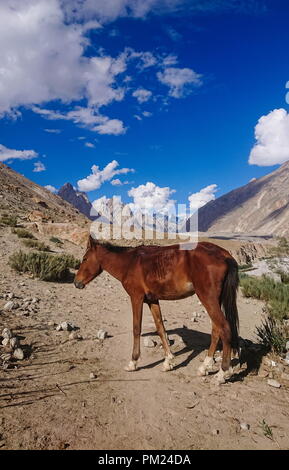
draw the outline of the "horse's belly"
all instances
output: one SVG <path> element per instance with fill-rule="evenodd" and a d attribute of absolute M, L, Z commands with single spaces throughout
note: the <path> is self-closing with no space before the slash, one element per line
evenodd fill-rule
<path fill-rule="evenodd" d="M 190 282 L 185 282 L 184 284 L 176 286 L 175 285 L 173 289 L 169 290 L 164 289 L 159 293 L 159 297 L 157 297 L 161 300 L 174 300 L 183 299 L 188 297 L 194 295 L 195 291 L 192 283 Z"/>

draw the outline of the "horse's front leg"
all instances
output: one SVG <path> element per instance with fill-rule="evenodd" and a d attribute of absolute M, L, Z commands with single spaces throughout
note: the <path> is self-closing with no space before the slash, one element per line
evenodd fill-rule
<path fill-rule="evenodd" d="M 143 295 L 141 296 L 131 296 L 132 309 L 133 313 L 133 345 L 132 358 L 125 370 L 130 372 L 137 370 L 137 362 L 140 356 L 140 338 L 142 321 L 143 305 Z"/>
<path fill-rule="evenodd" d="M 150 303 L 149 302 L 149 306 L 155 322 L 156 328 L 162 342 L 163 347 L 165 354 L 165 359 L 163 365 L 163 371 L 168 371 L 172 370 L 174 365 L 173 361 L 175 356 L 171 352 L 169 343 L 162 319 L 161 311 L 158 300 L 154 302 Z"/>

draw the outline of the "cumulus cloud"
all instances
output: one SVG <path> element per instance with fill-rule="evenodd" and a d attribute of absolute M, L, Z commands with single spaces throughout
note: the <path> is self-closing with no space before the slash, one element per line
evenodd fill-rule
<path fill-rule="evenodd" d="M 270 166 L 283 163 L 289 160 L 289 115 L 286 110 L 281 108 L 282 109 L 276 109 L 264 116 L 260 118 L 255 128 L 255 136 L 256 142 L 250 153 L 249 159 L 249 163 L 253 165 L 264 166 Z"/>
<path fill-rule="evenodd" d="M 34 163 L 34 167 L 33 172 L 42 172 L 46 170 L 46 168 L 44 164 L 41 162 L 39 161 Z"/>
<path fill-rule="evenodd" d="M 95 148 L 95 145 L 93 143 L 89 142 L 85 142 L 85 144 L 84 145 L 89 148 Z"/>
<path fill-rule="evenodd" d="M 119 179 L 115 179 L 111 181 L 111 184 L 114 186 L 120 186 L 130 184 L 134 183 L 133 182 L 127 181 L 122 181 Z"/>
<path fill-rule="evenodd" d="M 148 101 L 151 97 L 152 96 L 152 92 L 149 90 L 143 88 L 139 88 L 133 92 L 132 95 L 134 97 L 138 100 L 139 103 L 143 103 Z"/>
<path fill-rule="evenodd" d="M 29 160 L 38 157 L 38 153 L 33 150 L 18 150 L 10 149 L 1 144 L 0 145 L 0 161 L 3 162 L 8 160 L 12 160 L 16 159 L 21 160 Z"/>
<path fill-rule="evenodd" d="M 104 169 L 100 170 L 99 166 L 93 165 L 91 169 L 92 173 L 84 179 L 79 180 L 77 184 L 80 191 L 84 191 L 86 192 L 95 190 L 100 188 L 100 187 L 104 182 L 109 181 L 117 175 L 122 174 L 126 174 L 130 172 L 134 172 L 134 169 L 124 168 L 118 168 L 119 164 L 115 159 L 113 161 L 106 165 Z"/>
<path fill-rule="evenodd" d="M 158 80 L 163 84 L 169 87 L 169 96 L 176 98 L 181 98 L 187 95 L 191 92 L 192 87 L 197 87 L 202 86 L 201 75 L 196 73 L 193 69 L 187 68 L 168 67 L 163 70 L 165 71 L 158 71 L 157 76 Z"/>
<path fill-rule="evenodd" d="M 130 206 L 132 210 L 137 211 L 152 213 L 158 213 L 170 211 L 174 205 L 174 200 L 170 199 L 170 197 L 175 191 L 168 187 L 160 187 L 155 184 L 151 182 L 147 182 L 146 184 L 135 187 L 128 191 L 128 195 L 133 198 L 133 202 Z"/>
<path fill-rule="evenodd" d="M 44 186 L 46 189 L 55 194 L 57 193 L 57 189 L 53 186 L 51 185 L 48 185 Z"/>
<path fill-rule="evenodd" d="M 215 193 L 217 192 L 218 188 L 216 184 L 212 184 L 202 189 L 198 192 L 193 194 L 188 197 L 190 205 L 190 212 L 194 212 L 209 202 L 213 200 L 215 200 Z"/>

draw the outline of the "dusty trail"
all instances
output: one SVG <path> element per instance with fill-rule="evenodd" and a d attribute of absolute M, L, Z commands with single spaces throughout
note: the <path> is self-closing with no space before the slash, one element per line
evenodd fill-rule
<path fill-rule="evenodd" d="M 14 274 L 7 265 L 8 256 L 15 248 L 15 243 L 2 236 L 0 240 L 0 294 L 12 291 L 20 298 L 39 297 L 39 310 L 28 317 L 18 315 L 17 311 L 0 313 L 0 327 L 10 326 L 30 348 L 30 357 L 17 363 L 18 369 L 0 370 L 0 448 L 7 449 L 274 449 L 289 447 L 288 386 L 275 389 L 268 386 L 266 380 L 254 375 L 245 375 L 244 380 L 216 387 L 211 384 L 211 377 L 201 378 L 195 374 L 209 344 L 210 321 L 196 297 L 174 302 L 162 302 L 163 315 L 166 320 L 165 325 L 170 338 L 174 342 L 172 348 L 176 355 L 176 367 L 172 372 L 161 372 L 163 355 L 159 345 L 151 349 L 143 347 L 139 371 L 130 374 L 123 370 L 131 356 L 132 336 L 132 317 L 129 300 L 121 285 L 107 274 L 103 274 L 83 291 L 76 290 L 71 284 L 46 283 Z M 241 336 L 253 340 L 255 325 L 260 323 L 262 303 L 247 300 L 239 296 Z M 80 328 L 79 332 L 85 339 L 69 341 L 67 332 L 57 332 L 48 322 L 58 323 L 66 320 L 71 321 Z M 149 310 L 145 305 L 142 335 L 154 335 L 155 330 Z M 274 440 L 267 439 L 259 423 L 264 419 L 272 427 Z M 95 339 L 96 331 L 100 328 L 107 330 L 110 336 L 102 342 Z M 68 243 L 65 249 L 79 256 L 82 251 Z M 201 316 L 196 323 L 192 321 L 192 312 L 199 312 Z M 239 425 L 244 422 L 250 425 L 250 431 L 242 431 Z M 89 378 L 91 372 L 95 373 L 96 379 Z M 6 302 L 0 299 L 0 310 Z"/>

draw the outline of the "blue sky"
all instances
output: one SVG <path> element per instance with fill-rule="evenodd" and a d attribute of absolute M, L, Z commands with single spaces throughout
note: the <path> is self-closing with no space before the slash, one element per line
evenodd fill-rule
<path fill-rule="evenodd" d="M 59 187 L 68 181 L 82 189 L 92 189 L 87 194 L 92 201 L 103 196 L 119 195 L 127 202 L 147 195 L 164 203 L 171 199 L 188 204 L 188 197 L 193 194 L 192 205 L 212 199 L 271 171 L 289 158 L 289 122 L 286 84 L 289 79 L 289 64 L 287 58 L 289 43 L 289 6 L 287 1 L 231 1 L 207 2 L 175 0 L 108 0 L 105 7 L 102 2 L 55 0 L 9 0 L 0 6 L 0 19 L 6 27 L 0 27 L 0 50 L 5 59 L 0 72 L 0 160 L 39 184 Z M 119 164 L 106 169 L 106 176 L 100 171 L 115 159 Z M 257 140 L 254 135 L 255 127 L 261 117 Z M 98 166 L 93 177 L 88 180 L 93 165 Z M 205 198 L 199 192 L 206 187 Z M 72 15 L 72 3 L 76 9 Z M 150 181 L 154 186 L 145 186 Z"/>

